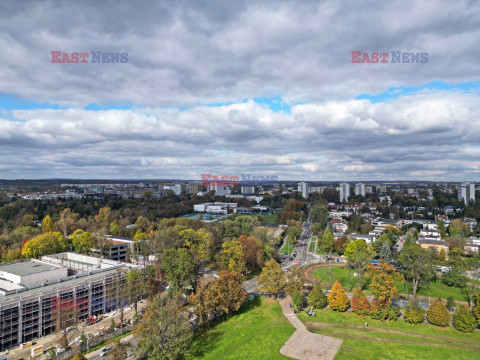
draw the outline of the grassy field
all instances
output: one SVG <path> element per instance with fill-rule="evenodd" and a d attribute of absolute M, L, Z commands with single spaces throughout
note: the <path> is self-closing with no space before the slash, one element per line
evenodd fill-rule
<path fill-rule="evenodd" d="M 313 241 L 313 238 L 312 241 L 310 243 L 308 251 L 310 252 L 314 252 L 316 244 L 316 241 Z"/>
<path fill-rule="evenodd" d="M 293 241 L 291 239 L 287 239 L 287 240 L 285 244 L 280 250 L 281 253 L 285 253 L 291 254 L 293 252 L 294 246 Z"/>
<path fill-rule="evenodd" d="M 286 359 L 291 359 L 280 354 L 279 351 L 286 341 L 294 333 L 294 328 L 285 318 L 278 302 L 268 299 L 255 298 L 257 299 L 245 303 L 238 313 L 196 334 L 194 340 L 190 359 L 232 360 L 237 359 L 241 360 Z"/>
<path fill-rule="evenodd" d="M 349 312 L 345 313 L 338 313 L 328 309 L 316 311 L 317 317 L 309 317 L 303 312 L 299 314 L 299 318 L 304 322 L 311 331 L 336 338 L 343 339 L 343 344 L 334 360 L 403 359 L 442 360 L 446 359 L 465 360 L 480 359 L 480 332 L 476 331 L 471 334 L 463 334 L 457 331 L 453 327 L 439 328 L 428 324 L 412 325 L 400 320 L 393 322 L 383 322 L 361 317 Z M 367 321 L 368 327 L 364 326 Z"/>
<path fill-rule="evenodd" d="M 261 220 L 263 225 L 275 225 L 277 224 L 276 221 L 277 214 L 263 214 L 258 216 L 262 219 Z"/>
<path fill-rule="evenodd" d="M 440 279 L 437 279 L 437 282 L 431 281 L 428 288 L 420 288 L 417 294 L 420 296 L 445 299 L 451 295 L 455 301 L 467 301 L 466 295 L 462 291 L 462 289 L 454 287 L 450 287 L 442 283 Z M 349 280 L 348 269 L 347 267 L 332 267 L 332 284 L 337 280 L 339 280 L 343 287 L 348 289 Z M 325 283 L 329 283 L 330 279 L 329 268 L 327 267 L 315 270 L 314 274 L 317 279 Z M 396 284 L 398 290 L 400 294 L 407 294 L 407 283 L 403 284 L 399 280 Z M 352 288 L 356 287 L 357 278 L 353 276 L 354 272 L 353 268 L 350 272 L 350 280 Z M 408 294 L 412 295 L 412 288 L 411 284 L 408 284 Z"/>

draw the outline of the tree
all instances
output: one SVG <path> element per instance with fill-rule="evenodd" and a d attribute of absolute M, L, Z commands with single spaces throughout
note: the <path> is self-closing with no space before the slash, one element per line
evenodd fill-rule
<path fill-rule="evenodd" d="M 106 235 L 108 226 L 110 223 L 111 213 L 111 209 L 108 207 L 101 207 L 97 215 L 95 215 L 95 220 L 97 227 L 97 229 L 102 236 Z"/>
<path fill-rule="evenodd" d="M 242 245 L 237 239 L 232 239 L 224 242 L 222 245 L 221 259 L 224 269 L 234 272 L 238 272 L 240 273 L 244 271 L 245 267 L 244 255 Z"/>
<path fill-rule="evenodd" d="M 138 302 L 143 298 L 145 290 L 145 280 L 144 273 L 136 269 L 130 269 L 126 275 L 126 287 L 127 293 L 131 303 L 133 303 L 134 307 L 135 315 L 137 312 Z"/>
<path fill-rule="evenodd" d="M 328 228 L 327 229 L 326 228 L 322 237 L 321 244 L 322 249 L 327 253 L 331 253 L 334 251 L 335 241 L 333 234 L 332 234 Z"/>
<path fill-rule="evenodd" d="M 77 354 L 71 359 L 74 360 L 87 360 L 87 358 L 82 354 Z M 52 348 L 51 351 L 52 349 L 55 353 L 54 357 L 51 359 L 55 359 L 56 357 L 56 349 Z"/>
<path fill-rule="evenodd" d="M 447 236 L 446 230 L 445 223 L 443 220 L 439 220 L 437 223 L 437 228 L 440 233 L 441 237 L 441 239 L 445 239 Z"/>
<path fill-rule="evenodd" d="M 316 309 L 321 309 L 325 308 L 328 304 L 328 301 L 326 296 L 323 291 L 319 285 L 315 285 L 312 290 L 308 295 L 308 302 L 309 306 L 311 306 Z"/>
<path fill-rule="evenodd" d="M 458 331 L 466 333 L 470 333 L 474 331 L 476 326 L 476 318 L 472 315 L 472 311 L 464 305 L 460 305 L 456 310 L 452 318 L 453 322 L 453 327 Z"/>
<path fill-rule="evenodd" d="M 304 299 L 303 292 L 295 290 L 295 291 L 292 296 L 292 300 L 297 311 L 301 311 L 303 307 Z"/>
<path fill-rule="evenodd" d="M 52 232 L 53 230 L 53 222 L 50 216 L 48 215 L 47 215 L 43 218 L 41 226 L 42 228 L 42 232 L 45 233 Z"/>
<path fill-rule="evenodd" d="M 76 218 L 78 218 L 78 214 L 72 213 L 70 209 L 69 208 L 65 208 L 60 214 L 60 218 L 58 222 L 59 227 L 60 227 L 63 232 L 64 237 L 67 237 L 71 226 L 72 226 L 75 221 Z"/>
<path fill-rule="evenodd" d="M 369 315 L 370 311 L 370 303 L 366 297 L 365 293 L 359 288 L 358 288 L 354 290 L 354 291 L 351 303 L 352 305 L 351 307 L 353 312 L 358 315 L 365 316 L 365 315 Z"/>
<path fill-rule="evenodd" d="M 382 271 L 378 273 L 373 276 L 370 284 L 370 288 L 375 299 L 379 300 L 380 303 L 384 305 L 391 305 L 391 299 L 398 296 L 398 291 L 395 285 L 392 275 Z"/>
<path fill-rule="evenodd" d="M 114 340 L 109 343 L 109 344 L 112 348 L 108 355 L 108 359 L 111 360 L 123 360 L 127 358 L 127 350 L 133 346 L 130 343 L 126 342 L 121 342 L 121 339 L 114 339 Z"/>
<path fill-rule="evenodd" d="M 94 238 L 90 233 L 80 229 L 78 229 L 72 234 L 71 238 L 72 240 L 72 244 L 74 248 L 77 253 L 88 254 L 94 246 L 96 242 Z"/>
<path fill-rule="evenodd" d="M 246 269 L 254 270 L 260 268 L 264 265 L 264 252 L 258 240 L 251 236 L 242 235 L 238 239 L 242 247 L 242 252 L 244 256 L 244 262 L 246 265 Z"/>
<path fill-rule="evenodd" d="M 329 305 L 332 310 L 337 311 L 343 312 L 347 310 L 350 305 L 350 301 L 346 295 L 344 290 L 339 281 L 337 280 L 334 284 L 328 296 L 328 301 Z"/>
<path fill-rule="evenodd" d="M 285 284 L 285 277 L 284 272 L 279 264 L 273 259 L 267 262 L 260 275 L 257 282 L 260 289 L 264 292 L 268 294 L 276 294 L 282 289 Z"/>
<path fill-rule="evenodd" d="M 48 232 L 37 236 L 30 240 L 25 243 L 22 248 L 22 255 L 27 258 L 37 258 L 42 255 L 46 255 L 64 251 L 68 250 L 68 244 L 66 240 L 60 232 Z"/>
<path fill-rule="evenodd" d="M 431 273 L 432 273 L 430 264 L 428 262 L 428 256 L 427 251 L 416 244 L 412 244 L 404 246 L 404 247 L 401 253 L 398 258 L 399 263 L 403 266 L 404 270 L 405 278 L 412 280 L 412 285 L 413 299 L 416 300 L 416 296 L 418 288 L 418 284 L 422 279 L 427 280 L 431 277 Z"/>
<path fill-rule="evenodd" d="M 392 255 L 390 247 L 387 242 L 383 242 L 380 250 L 379 255 L 380 259 L 381 259 L 387 263 L 390 263 L 392 260 Z"/>
<path fill-rule="evenodd" d="M 430 306 L 427 312 L 427 318 L 430 323 L 437 326 L 445 327 L 450 325 L 450 315 L 448 311 L 441 300 L 435 300 Z"/>
<path fill-rule="evenodd" d="M 458 235 L 463 238 L 467 237 L 468 233 L 468 228 L 466 224 L 460 219 L 455 219 L 450 223 L 449 227 L 449 231 L 450 237 L 454 237 L 454 236 Z"/>
<path fill-rule="evenodd" d="M 295 266 L 294 266 L 289 269 L 289 270 L 286 275 L 286 282 L 285 289 L 287 293 L 291 296 L 296 292 L 301 292 L 303 289 L 304 282 L 301 269 Z"/>
<path fill-rule="evenodd" d="M 349 240 L 347 236 L 341 236 L 343 237 L 339 237 L 336 241 L 335 239 L 334 249 L 337 254 L 341 255 L 345 254 L 344 253 Z"/>
<path fill-rule="evenodd" d="M 162 268 L 165 273 L 166 279 L 168 282 L 172 292 L 182 292 L 186 287 L 194 285 L 196 276 L 195 271 L 195 264 L 192 256 L 188 250 L 184 248 L 180 248 L 178 249 L 170 249 L 164 252 L 162 256 Z"/>
<path fill-rule="evenodd" d="M 187 352 L 192 338 L 191 326 L 178 300 L 173 297 L 166 297 L 156 296 L 148 303 L 146 312 L 142 320 L 134 329 L 134 334 L 138 339 L 138 344 L 136 348 L 136 352 L 139 357 L 145 357 L 149 360 L 175 360 L 183 358 Z"/>
<path fill-rule="evenodd" d="M 227 314 L 237 311 L 241 306 L 247 295 L 243 288 L 241 283 L 242 277 L 239 273 L 235 273 L 227 271 L 221 271 L 218 278 L 213 282 L 213 293 L 216 311 Z"/>
<path fill-rule="evenodd" d="M 364 240 L 354 240 L 348 244 L 345 251 L 345 255 L 349 263 L 352 267 L 356 269 L 359 281 L 358 282 L 360 288 L 362 285 L 362 276 L 366 268 L 371 264 L 374 254 L 373 250 L 368 246 Z"/>
<path fill-rule="evenodd" d="M 310 218 L 313 224 L 318 224 L 319 229 L 324 230 L 328 223 L 329 213 L 329 212 L 327 208 L 323 205 L 320 204 L 313 206 L 310 212 Z"/>

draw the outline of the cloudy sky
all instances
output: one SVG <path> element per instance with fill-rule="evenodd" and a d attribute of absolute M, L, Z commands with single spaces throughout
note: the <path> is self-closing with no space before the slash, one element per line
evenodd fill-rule
<path fill-rule="evenodd" d="M 479 180 L 480 166 L 480 3 L 476 1 L 308 1 L 81 1 L 6 1 L 0 3 L 0 178 L 129 178 L 169 178 L 200 179 L 200 173 L 238 175 L 242 173 L 278 175 L 279 179 L 332 180 Z M 428 53 L 428 63 L 352 63 L 351 51 Z M 88 63 L 52 63 L 52 51 L 89 53 Z M 128 53 L 127 63 L 92 63 L 92 51 Z"/>

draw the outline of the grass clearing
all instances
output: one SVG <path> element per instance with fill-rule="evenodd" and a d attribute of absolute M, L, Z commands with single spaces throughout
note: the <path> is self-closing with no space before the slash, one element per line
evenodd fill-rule
<path fill-rule="evenodd" d="M 199 331 L 194 338 L 190 360 L 197 359 L 225 360 L 244 359 L 262 360 L 267 359 L 291 359 L 280 354 L 279 350 L 293 333 L 294 328 L 285 318 L 277 301 L 261 298 L 256 299 L 245 303 L 239 312 L 208 327 Z"/>
<path fill-rule="evenodd" d="M 288 238 L 285 244 L 280 250 L 281 253 L 285 253 L 291 254 L 293 252 L 294 246 L 293 241 L 289 238 Z"/>
<path fill-rule="evenodd" d="M 436 282 L 432 280 L 428 287 L 420 288 L 416 294 L 422 297 L 430 297 L 434 299 L 439 298 L 445 299 L 451 295 L 455 301 L 461 301 L 466 302 L 467 298 L 461 288 L 451 287 L 444 285 L 438 277 Z M 332 267 L 332 282 L 333 284 L 337 279 L 345 289 L 349 289 L 349 272 L 348 267 Z M 328 266 L 314 270 L 314 277 L 324 283 L 328 284 L 330 280 L 330 275 Z M 400 294 L 407 294 L 412 295 L 412 287 L 411 283 L 405 284 L 400 281 L 396 281 L 396 286 Z M 357 285 L 357 277 L 354 276 L 355 270 L 351 269 L 350 272 L 350 286 L 353 290 Z M 367 293 L 369 292 L 367 288 Z"/>
<path fill-rule="evenodd" d="M 308 251 L 310 252 L 314 252 L 316 244 L 316 242 L 312 240 L 311 242 L 310 242 Z"/>
<path fill-rule="evenodd" d="M 464 334 L 457 331 L 452 327 L 444 328 L 439 328 L 429 324 L 411 325 L 400 319 L 394 322 L 384 322 L 373 320 L 367 317 L 358 316 L 350 312 L 338 313 L 328 309 L 316 311 L 317 317 L 309 317 L 304 312 L 300 313 L 299 317 L 311 331 L 324 335 L 330 336 L 344 340 L 341 348 L 334 360 L 359 359 L 365 360 L 372 359 L 415 359 L 430 360 L 457 359 L 461 360 L 480 359 L 480 332 L 476 331 L 471 334 Z M 368 326 L 364 327 L 367 321 Z"/>

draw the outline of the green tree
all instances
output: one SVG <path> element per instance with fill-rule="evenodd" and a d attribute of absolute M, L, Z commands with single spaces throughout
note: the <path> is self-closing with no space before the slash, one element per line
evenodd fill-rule
<path fill-rule="evenodd" d="M 303 292 L 295 290 L 295 291 L 292 296 L 292 300 L 297 311 L 301 311 L 303 308 L 304 297 Z"/>
<path fill-rule="evenodd" d="M 326 296 L 323 291 L 319 285 L 315 285 L 312 290 L 308 295 L 308 302 L 309 306 L 311 306 L 316 309 L 321 309 L 325 308 L 328 304 L 328 301 Z"/>
<path fill-rule="evenodd" d="M 126 287 L 127 293 L 131 303 L 133 303 L 134 307 L 134 311 L 137 315 L 138 303 L 142 298 L 145 292 L 145 286 L 146 284 L 144 274 L 143 272 L 137 269 L 130 269 L 126 275 Z"/>
<path fill-rule="evenodd" d="M 326 252 L 327 253 L 332 253 L 334 250 L 335 244 L 335 240 L 333 235 L 327 227 L 327 230 L 326 228 L 322 237 L 321 244 L 322 250 Z"/>
<path fill-rule="evenodd" d="M 392 260 L 392 255 L 390 247 L 387 242 L 383 242 L 381 247 L 379 255 L 380 259 L 381 259 L 387 263 L 390 263 Z"/>
<path fill-rule="evenodd" d="M 448 311 L 441 300 L 435 300 L 430 306 L 427 312 L 427 318 L 430 323 L 437 326 L 445 327 L 450 325 L 450 315 Z"/>
<path fill-rule="evenodd" d="M 441 237 L 441 239 L 445 239 L 447 236 L 446 228 L 445 226 L 445 222 L 443 220 L 439 220 L 437 223 L 437 228 L 440 233 Z"/>
<path fill-rule="evenodd" d="M 127 350 L 133 346 L 129 343 L 127 342 L 123 342 L 118 338 L 108 343 L 110 347 L 111 345 L 112 349 L 108 354 L 108 359 L 111 360 L 125 360 L 127 357 Z"/>
<path fill-rule="evenodd" d="M 149 360 L 174 360 L 183 359 L 188 351 L 192 338 L 191 326 L 180 303 L 176 298 L 155 296 L 148 304 L 146 312 L 142 320 L 134 330 L 135 337 L 138 338 L 138 344 L 135 351 L 139 357 L 144 357 Z"/>
<path fill-rule="evenodd" d="M 273 259 L 268 261 L 262 271 L 257 281 L 260 289 L 264 292 L 268 294 L 276 294 L 282 289 L 285 284 L 285 277 L 284 272 L 279 264 Z"/>
<path fill-rule="evenodd" d="M 358 277 L 358 281 L 359 287 L 361 287 L 362 281 L 362 277 L 364 272 L 371 263 L 374 256 L 374 253 L 365 241 L 361 240 L 354 240 L 348 244 L 345 251 L 345 255 L 349 263 L 352 267 L 356 269 Z"/>
<path fill-rule="evenodd" d="M 476 318 L 472 315 L 472 311 L 464 305 L 460 305 L 456 310 L 452 318 L 453 322 L 453 327 L 460 332 L 469 333 L 474 331 L 476 326 Z"/>
<path fill-rule="evenodd" d="M 72 244 L 74 248 L 77 253 L 88 254 L 95 244 L 95 240 L 93 236 L 88 232 L 85 232 L 85 231 L 81 229 L 77 229 L 71 236 Z"/>
<path fill-rule="evenodd" d="M 325 229 L 328 223 L 329 213 L 328 209 L 323 205 L 319 204 L 318 204 L 314 206 L 313 206 L 310 212 L 310 218 L 313 224 L 320 224 L 318 225 L 321 230 Z"/>
<path fill-rule="evenodd" d="M 458 235 L 463 238 L 467 237 L 468 233 L 468 228 L 466 224 L 460 219 L 455 219 L 450 223 L 449 227 L 449 231 L 450 237 L 454 237 L 454 236 Z"/>
<path fill-rule="evenodd" d="M 165 273 L 166 279 L 168 282 L 172 292 L 182 292 L 186 287 L 194 285 L 196 277 L 195 270 L 195 264 L 192 256 L 188 250 L 184 248 L 180 248 L 178 249 L 170 249 L 164 252 L 162 256 L 162 268 Z"/>
<path fill-rule="evenodd" d="M 428 256 L 427 251 L 416 244 L 410 245 L 405 245 L 401 253 L 398 258 L 399 263 L 403 266 L 404 274 L 406 278 L 412 281 L 412 286 L 413 298 L 415 301 L 419 283 L 422 279 L 427 281 L 431 276 L 432 273 L 431 266 L 428 262 Z"/>

